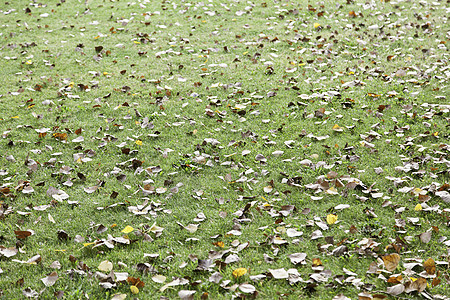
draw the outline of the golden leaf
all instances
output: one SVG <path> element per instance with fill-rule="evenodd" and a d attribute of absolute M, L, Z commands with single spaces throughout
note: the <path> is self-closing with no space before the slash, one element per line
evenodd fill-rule
<path fill-rule="evenodd" d="M 400 255 L 396 253 L 392 253 L 394 254 L 387 255 L 383 257 L 382 258 L 385 265 L 386 270 L 391 272 L 395 270 L 397 267 L 400 261 Z"/>
<path fill-rule="evenodd" d="M 423 264 L 423 266 L 426 272 L 430 275 L 434 275 L 436 272 L 436 267 L 435 262 L 432 258 L 428 258 Z"/>
<path fill-rule="evenodd" d="M 343 131 L 343 127 L 341 127 L 337 124 L 336 124 L 332 127 L 332 131 L 333 130 L 337 132 L 341 132 Z"/>
<path fill-rule="evenodd" d="M 128 225 L 120 232 L 127 234 L 133 231 L 134 229 L 134 228 Z"/>
<path fill-rule="evenodd" d="M 134 285 L 130 286 L 130 289 L 133 294 L 138 294 L 139 293 L 139 289 L 135 286 Z"/>
<path fill-rule="evenodd" d="M 327 218 L 327 223 L 331 225 L 332 224 L 333 224 L 337 221 L 338 217 L 337 215 L 332 214 L 328 214 L 326 220 Z"/>
<path fill-rule="evenodd" d="M 322 264 L 321 260 L 319 259 L 321 258 L 313 258 L 312 263 L 313 266 L 321 266 Z"/>
<path fill-rule="evenodd" d="M 240 277 L 246 274 L 247 273 L 247 269 L 245 268 L 239 268 L 235 269 L 232 273 L 232 275 L 236 278 Z"/>
<path fill-rule="evenodd" d="M 400 276 L 392 276 L 386 281 L 389 283 L 397 284 L 401 283 L 402 279 L 403 279 L 402 275 L 398 275 Z"/>

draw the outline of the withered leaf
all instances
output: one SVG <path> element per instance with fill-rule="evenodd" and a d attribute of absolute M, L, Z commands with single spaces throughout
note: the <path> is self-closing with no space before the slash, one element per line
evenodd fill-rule
<path fill-rule="evenodd" d="M 240 290 L 244 293 L 250 294 L 255 292 L 256 290 L 256 289 L 253 285 L 246 283 L 244 283 L 239 285 L 239 290 Z"/>
<path fill-rule="evenodd" d="M 307 256 L 307 254 L 305 253 L 295 253 L 288 255 L 288 256 L 293 264 L 297 264 L 302 263 L 302 264 L 306 263 L 305 260 Z"/>
<path fill-rule="evenodd" d="M 18 249 L 14 247 L 7 248 L 3 246 L 0 245 L 0 255 L 2 255 L 6 257 L 7 258 L 14 256 L 18 253 Z"/>
<path fill-rule="evenodd" d="M 53 272 L 48 275 L 48 276 L 41 279 L 41 280 L 47 288 L 48 287 L 53 286 L 59 278 L 57 273 L 55 272 Z"/>
<path fill-rule="evenodd" d="M 192 300 L 194 299 L 194 295 L 196 292 L 197 291 L 189 290 L 181 290 L 178 292 L 178 296 L 179 296 L 181 300 Z"/>
<path fill-rule="evenodd" d="M 405 290 L 405 286 L 402 284 L 398 284 L 387 288 L 386 293 L 392 296 L 396 296 L 404 292 Z"/>
<path fill-rule="evenodd" d="M 142 288 L 146 285 L 145 284 L 140 278 L 132 277 L 131 276 L 127 278 L 127 282 L 131 285 L 136 286 L 138 288 Z"/>
<path fill-rule="evenodd" d="M 423 264 L 423 266 L 428 275 L 434 275 L 436 272 L 436 266 L 435 262 L 432 258 L 428 258 Z"/>
<path fill-rule="evenodd" d="M 30 298 L 37 298 L 39 294 L 35 291 L 30 288 L 27 288 L 22 291 L 24 292 L 22 292 L 25 297 Z"/>
<path fill-rule="evenodd" d="M 421 242 L 426 243 L 430 242 L 432 236 L 432 232 L 431 231 L 427 231 L 425 232 L 420 234 L 419 237 L 421 241 Z"/>
<path fill-rule="evenodd" d="M 16 238 L 21 239 L 25 239 L 30 236 L 34 234 L 35 233 L 31 230 L 27 230 L 23 231 L 19 230 L 15 230 L 14 232 L 16 236 Z"/>
<path fill-rule="evenodd" d="M 395 270 L 397 267 L 400 261 L 400 255 L 396 253 L 394 253 L 382 257 L 386 270 L 391 272 Z"/>
<path fill-rule="evenodd" d="M 279 268 L 281 269 L 269 269 L 270 274 L 276 279 L 287 279 L 289 276 L 288 272 L 283 268 Z"/>

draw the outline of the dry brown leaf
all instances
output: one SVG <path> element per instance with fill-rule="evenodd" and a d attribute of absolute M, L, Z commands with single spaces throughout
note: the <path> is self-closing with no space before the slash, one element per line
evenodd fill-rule
<path fill-rule="evenodd" d="M 394 254 L 387 255 L 383 257 L 382 257 L 386 270 L 391 272 L 395 270 L 397 267 L 400 261 L 400 255 L 396 253 L 392 253 Z"/>
<path fill-rule="evenodd" d="M 434 275 L 436 272 L 436 266 L 435 262 L 432 258 L 428 258 L 423 264 L 423 266 L 426 272 L 430 275 Z"/>
<path fill-rule="evenodd" d="M 41 279 L 41 280 L 47 288 L 48 287 L 53 286 L 59 278 L 57 273 L 55 272 L 53 272 L 46 277 Z"/>

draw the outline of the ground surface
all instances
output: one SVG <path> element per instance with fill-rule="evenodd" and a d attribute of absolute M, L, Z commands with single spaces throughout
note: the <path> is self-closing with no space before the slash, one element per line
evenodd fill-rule
<path fill-rule="evenodd" d="M 445 1 L 265 1 L 111 1 L 2 1 L 0 5 L 0 150 L 0 292 L 6 300 L 28 297 L 77 299 L 134 298 L 230 299 L 234 297 L 270 299 L 299 298 L 344 299 L 427 298 L 444 299 L 449 296 L 449 149 L 449 3 Z"/>

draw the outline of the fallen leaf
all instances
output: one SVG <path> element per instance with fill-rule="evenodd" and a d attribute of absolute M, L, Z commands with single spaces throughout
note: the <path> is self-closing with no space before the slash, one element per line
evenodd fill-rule
<path fill-rule="evenodd" d="M 166 276 L 161 275 L 157 274 L 158 275 L 154 275 L 152 278 L 153 281 L 159 283 L 164 283 L 166 279 Z"/>
<path fill-rule="evenodd" d="M 398 284 L 387 288 L 386 293 L 392 296 L 396 296 L 404 292 L 405 290 L 405 286 L 402 284 Z"/>
<path fill-rule="evenodd" d="M 132 285 L 131 287 L 130 285 L 130 290 L 132 294 L 138 294 L 139 292 L 139 290 L 136 286 Z"/>
<path fill-rule="evenodd" d="M 30 236 L 31 236 L 35 233 L 31 230 L 22 231 L 20 230 L 15 230 L 14 232 L 16 236 L 17 239 L 25 239 Z"/>
<path fill-rule="evenodd" d="M 118 294 L 114 294 L 111 298 L 111 300 L 124 300 L 128 297 L 127 296 L 126 294 L 122 294 L 116 293 Z"/>
<path fill-rule="evenodd" d="M 121 231 L 121 232 L 125 234 L 132 233 L 130 232 L 134 231 L 134 228 L 128 225 Z"/>
<path fill-rule="evenodd" d="M 187 290 L 180 290 L 178 293 L 179 298 L 182 300 L 192 300 L 194 299 L 194 295 L 196 292 L 197 291 Z"/>
<path fill-rule="evenodd" d="M 274 278 L 277 279 L 287 279 L 289 276 L 288 272 L 283 268 L 279 268 L 281 269 L 269 269 L 269 271 Z"/>
<path fill-rule="evenodd" d="M 337 221 L 338 217 L 337 215 L 332 214 L 328 214 L 327 217 L 327 223 L 331 225 L 335 223 Z"/>
<path fill-rule="evenodd" d="M 432 233 L 431 231 L 427 231 L 422 233 L 419 235 L 420 240 L 424 243 L 429 243 L 431 241 Z"/>
<path fill-rule="evenodd" d="M 48 287 L 53 286 L 59 278 L 57 273 L 55 272 L 53 272 L 46 277 L 41 279 L 41 280 L 47 288 Z"/>
<path fill-rule="evenodd" d="M 256 289 L 253 285 L 246 283 L 239 285 L 239 289 L 244 293 L 251 294 L 249 293 L 253 293 L 257 290 Z"/>
<path fill-rule="evenodd" d="M 423 266 L 428 275 L 434 275 L 436 272 L 436 266 L 435 262 L 432 258 L 428 258 L 423 264 Z"/>
<path fill-rule="evenodd" d="M 394 253 L 382 257 L 386 270 L 391 272 L 395 270 L 397 267 L 400 261 L 400 255 L 396 253 Z"/>
<path fill-rule="evenodd" d="M 103 261 L 99 264 L 98 269 L 103 272 L 110 272 L 113 268 L 113 264 L 107 260 L 106 260 L 104 261 Z"/>
<path fill-rule="evenodd" d="M 232 275 L 236 278 L 238 278 L 246 274 L 247 273 L 247 269 L 245 268 L 239 268 L 235 269 L 232 273 Z"/>
<path fill-rule="evenodd" d="M 306 253 L 295 253 L 288 255 L 288 256 L 293 264 L 297 264 L 305 262 L 307 255 Z"/>

